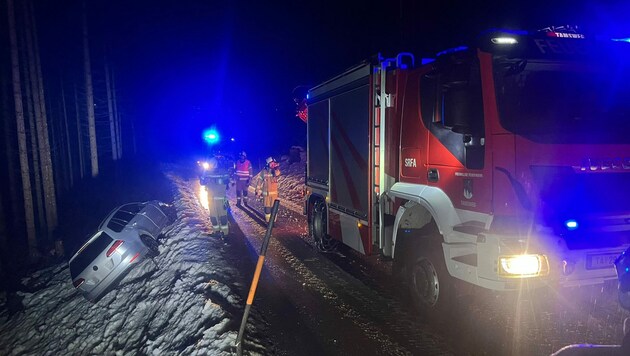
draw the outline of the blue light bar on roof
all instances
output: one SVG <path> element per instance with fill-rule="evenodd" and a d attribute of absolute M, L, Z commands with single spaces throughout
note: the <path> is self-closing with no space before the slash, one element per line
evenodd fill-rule
<path fill-rule="evenodd" d="M 615 38 L 610 40 L 613 40 L 611 41 L 622 42 L 626 42 L 630 43 L 630 38 Z"/>

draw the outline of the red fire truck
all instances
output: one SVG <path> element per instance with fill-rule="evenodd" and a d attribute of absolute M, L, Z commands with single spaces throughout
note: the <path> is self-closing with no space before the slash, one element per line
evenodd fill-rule
<path fill-rule="evenodd" d="M 365 62 L 317 86 L 308 92 L 308 157 L 305 206 L 311 234 L 321 249 L 340 242 L 366 255 L 377 254 L 393 258 L 395 270 L 403 274 L 419 307 L 429 312 L 442 309 L 452 299 L 456 279 L 492 290 L 516 290 L 526 281 L 528 286 L 568 286 L 596 284 L 616 277 L 612 262 L 630 243 L 630 87 L 630 41 L 592 38 L 567 27 L 530 32 L 495 29 L 482 33 L 471 44 L 439 53 L 435 59 L 417 63 L 410 53 Z"/>

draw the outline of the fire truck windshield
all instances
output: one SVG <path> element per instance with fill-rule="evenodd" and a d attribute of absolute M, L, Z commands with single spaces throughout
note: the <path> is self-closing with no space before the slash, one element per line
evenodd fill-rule
<path fill-rule="evenodd" d="M 619 62 L 603 61 L 596 63 L 515 59 L 496 58 L 494 64 L 494 74 L 497 100 L 501 123 L 507 130 L 535 141 L 553 143 L 630 143 L 630 73 L 630 67 Z"/>

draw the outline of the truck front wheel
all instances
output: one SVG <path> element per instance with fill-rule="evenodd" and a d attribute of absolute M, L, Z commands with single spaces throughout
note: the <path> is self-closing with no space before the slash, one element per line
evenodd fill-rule
<path fill-rule="evenodd" d="M 417 243 L 411 254 L 412 256 L 407 269 L 412 300 L 419 312 L 433 321 L 442 322 L 448 322 L 454 307 L 456 294 L 453 278 L 449 275 L 444 260 L 441 243 L 437 238 L 432 236 L 418 239 Z"/>

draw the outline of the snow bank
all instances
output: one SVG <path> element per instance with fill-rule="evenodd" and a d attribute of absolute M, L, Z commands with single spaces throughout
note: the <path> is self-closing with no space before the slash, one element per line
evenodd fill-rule
<path fill-rule="evenodd" d="M 9 308 L 9 299 L 15 304 L 15 296 L 0 295 L 0 355 L 37 354 L 149 354 L 222 355 L 232 354 L 244 303 L 235 291 L 240 279 L 239 272 L 228 263 L 222 254 L 224 247 L 224 241 L 208 236 L 210 228 L 195 193 L 193 185 L 174 175 L 168 175 L 178 189 L 175 203 L 178 213 L 177 221 L 167 228 L 161 241 L 160 252 L 154 263 L 148 259 L 133 269 L 116 290 L 112 291 L 96 304 L 91 304 L 74 290 L 66 263 L 42 270 L 22 281 L 30 292 L 18 292 L 23 309 Z M 249 347 L 262 351 L 263 346 L 251 343 Z"/>

